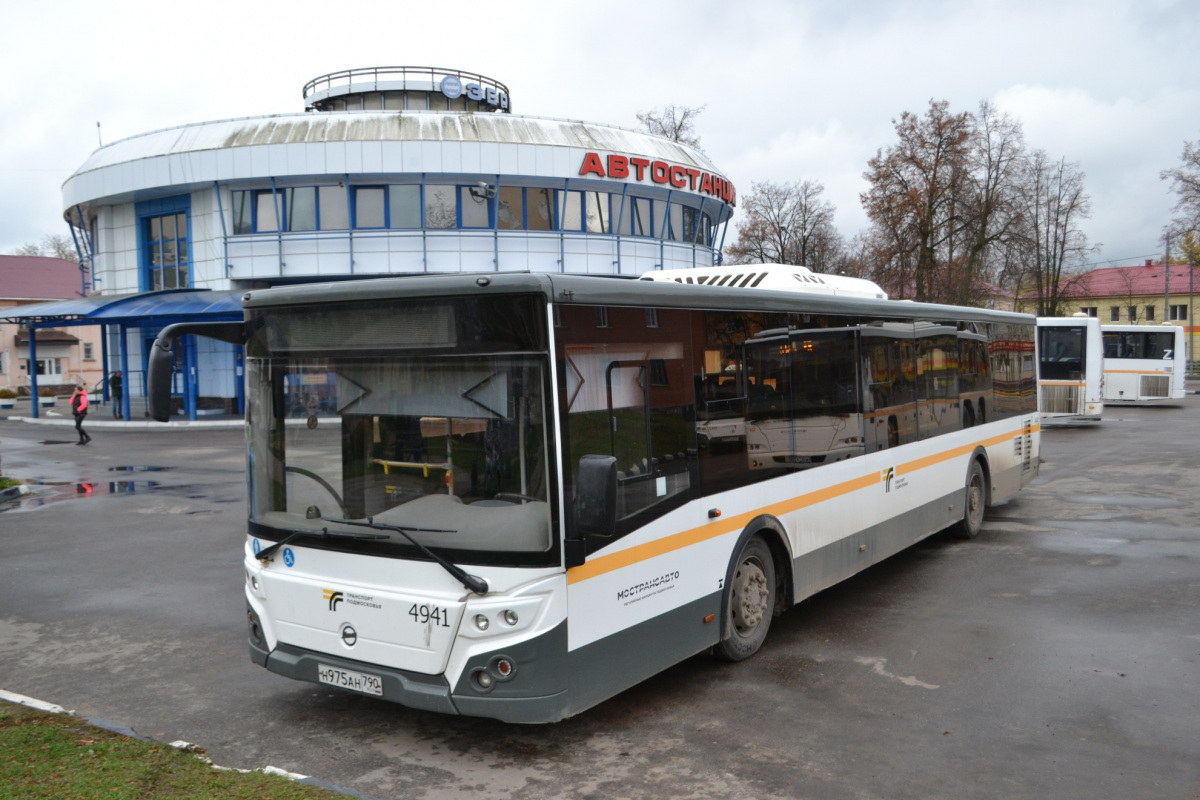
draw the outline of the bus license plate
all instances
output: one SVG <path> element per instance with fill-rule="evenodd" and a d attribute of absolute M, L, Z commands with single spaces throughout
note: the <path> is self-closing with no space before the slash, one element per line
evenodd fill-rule
<path fill-rule="evenodd" d="M 319 682 L 372 695 L 382 696 L 382 681 L 380 677 L 349 670 L 345 670 L 322 664 L 318 664 L 318 676 Z"/>

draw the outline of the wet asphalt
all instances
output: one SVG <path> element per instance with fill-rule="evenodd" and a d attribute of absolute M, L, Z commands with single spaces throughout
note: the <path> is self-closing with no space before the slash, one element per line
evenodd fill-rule
<path fill-rule="evenodd" d="M 32 494 L 0 507 L 0 688 L 47 701 L 163 741 L 182 739 L 203 746 L 217 764 L 247 769 L 272 765 L 380 798 L 1156 798 L 1200 797 L 1200 397 L 1189 395 L 1179 406 L 1109 408 L 1099 426 L 1043 431 L 1041 475 L 1014 502 L 989 511 L 981 537 L 965 543 L 940 534 L 777 617 L 762 652 L 736 666 L 697 656 L 577 717 L 555 725 L 533 727 L 440 716 L 287 680 L 252 665 L 247 654 L 240 560 L 245 527 L 245 439 L 239 427 L 127 429 L 92 426 L 93 444 L 78 448 L 72 427 L 0 421 L 0 474 L 28 481 Z"/>

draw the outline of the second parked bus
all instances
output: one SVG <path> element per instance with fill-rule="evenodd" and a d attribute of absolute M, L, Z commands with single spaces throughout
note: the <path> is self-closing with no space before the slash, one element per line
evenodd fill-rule
<path fill-rule="evenodd" d="M 1103 325 L 1102 330 L 1105 357 L 1104 368 L 1104 398 L 1106 403 L 1129 403 L 1148 404 L 1176 402 L 1184 397 L 1187 362 L 1185 329 L 1181 326 L 1161 325 Z"/>

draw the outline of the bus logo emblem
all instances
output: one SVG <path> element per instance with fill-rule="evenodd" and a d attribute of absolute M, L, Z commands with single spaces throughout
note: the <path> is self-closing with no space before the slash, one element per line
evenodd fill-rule
<path fill-rule="evenodd" d="M 342 592 L 333 590 L 323 590 L 323 597 L 328 601 L 329 609 L 332 611 L 336 611 L 338 603 L 344 599 Z"/>
<path fill-rule="evenodd" d="M 889 467 L 881 472 L 881 479 L 885 486 L 885 493 L 891 492 L 892 481 L 895 476 L 895 471 L 894 467 Z"/>

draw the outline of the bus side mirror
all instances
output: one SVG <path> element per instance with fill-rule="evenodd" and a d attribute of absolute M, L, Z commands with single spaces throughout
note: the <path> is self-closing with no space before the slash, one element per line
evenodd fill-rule
<path fill-rule="evenodd" d="M 585 455 L 580 459 L 576 484 L 574 515 L 577 529 L 580 534 L 609 537 L 615 534 L 616 520 L 616 494 L 617 480 L 616 457 L 604 455 Z"/>
<path fill-rule="evenodd" d="M 147 372 L 147 398 L 149 415 L 154 421 L 167 422 L 170 418 L 171 379 L 174 367 L 173 338 L 164 343 L 160 336 L 151 346 Z"/>
<path fill-rule="evenodd" d="M 244 322 L 198 322 L 194 323 L 175 323 L 162 329 L 151 347 L 147 371 L 147 399 L 149 416 L 155 421 L 166 422 L 170 420 L 171 386 L 175 359 L 173 349 L 175 340 L 181 335 L 195 335 L 204 336 L 240 346 L 247 343 Z"/>

